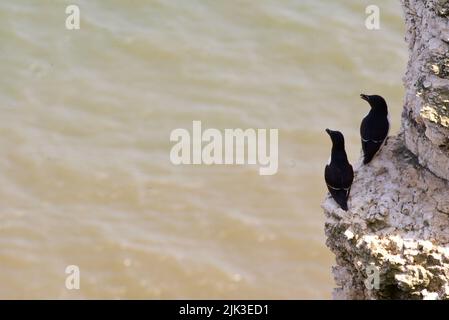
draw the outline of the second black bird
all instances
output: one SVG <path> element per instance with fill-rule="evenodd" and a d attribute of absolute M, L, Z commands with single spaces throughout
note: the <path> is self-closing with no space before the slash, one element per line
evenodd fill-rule
<path fill-rule="evenodd" d="M 375 155 L 377 154 L 387 138 L 390 127 L 388 116 L 388 108 L 386 102 L 381 96 L 375 95 L 369 95 L 361 94 L 361 98 L 369 103 L 371 107 L 371 109 L 367 116 L 362 121 L 360 130 L 362 143 L 362 147 L 364 158 L 363 162 L 365 165 L 371 162 Z"/>
<path fill-rule="evenodd" d="M 340 206 L 343 210 L 347 211 L 348 207 L 347 203 L 349 196 L 351 187 L 354 177 L 353 169 L 350 163 L 349 163 L 345 149 L 344 135 L 338 131 L 334 131 L 327 129 L 326 130 L 332 141 L 332 148 L 330 161 L 325 168 L 325 180 L 329 191 L 333 198 Z"/>

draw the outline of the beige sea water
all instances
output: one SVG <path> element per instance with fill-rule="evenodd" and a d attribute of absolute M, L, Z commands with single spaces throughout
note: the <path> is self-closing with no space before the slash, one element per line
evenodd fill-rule
<path fill-rule="evenodd" d="M 394 131 L 398 130 L 403 95 L 402 80 L 407 58 L 400 1 L 222 0 L 186 0 L 80 1 L 18 0 L 0 2 L 0 298 L 231 298 L 314 299 L 331 297 L 333 256 L 325 245 L 324 218 L 320 205 L 326 191 L 322 171 L 329 156 L 330 142 L 324 128 L 341 129 L 346 137 L 350 161 L 357 162 L 360 148 L 358 127 L 369 106 L 357 96 L 362 92 L 382 94 L 389 102 Z M 279 172 L 273 176 L 260 176 L 256 166 L 174 166 L 169 159 L 171 131 L 176 128 L 191 129 L 193 120 L 201 120 L 205 128 L 279 128 Z M 65 7 L 76 3 L 81 11 L 81 30 L 69 31 L 65 28 Z M 380 6 L 380 30 L 370 31 L 365 28 L 365 7 L 371 3 Z M 66 266 L 78 265 L 81 273 L 81 290 L 66 290 Z"/>

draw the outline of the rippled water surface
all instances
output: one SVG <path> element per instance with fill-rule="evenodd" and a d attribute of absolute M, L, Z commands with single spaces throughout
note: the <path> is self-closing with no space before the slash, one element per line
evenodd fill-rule
<path fill-rule="evenodd" d="M 358 96 L 361 92 L 382 94 L 389 101 L 395 131 L 398 127 L 403 93 L 401 78 L 406 66 L 407 53 L 399 1 L 226 0 L 56 1 L 0 1 L 0 298 L 330 298 L 334 284 L 331 275 L 332 255 L 325 245 L 324 218 L 320 205 L 325 194 L 323 168 L 329 156 L 330 142 L 323 130 L 327 127 L 344 131 L 351 160 L 357 162 L 359 151 L 358 124 L 369 108 Z M 257 166 L 173 166 L 169 160 L 171 129 L 192 127 L 192 120 L 201 120 L 205 128 L 279 128 L 279 174 L 259 177 Z M 366 5 L 377 4 L 381 10 L 381 30 L 371 32 L 364 27 Z M 65 287 L 65 267 L 74 264 L 81 268 L 81 291 L 68 291 Z M 81 30 L 65 30 L 65 7 L 75 3 L 81 8 Z"/>

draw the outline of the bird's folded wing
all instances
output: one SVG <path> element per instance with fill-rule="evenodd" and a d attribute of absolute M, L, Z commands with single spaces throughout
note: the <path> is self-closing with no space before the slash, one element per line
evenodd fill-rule
<path fill-rule="evenodd" d="M 328 184 L 327 183 L 327 187 L 336 191 L 340 191 L 342 190 L 346 191 L 350 190 L 350 186 L 349 188 L 337 188 L 332 186 Z"/>
<path fill-rule="evenodd" d="M 378 144 L 382 143 L 385 139 L 381 140 L 374 140 L 366 139 L 362 138 L 362 142 L 363 142 L 367 143 L 370 142 Z"/>

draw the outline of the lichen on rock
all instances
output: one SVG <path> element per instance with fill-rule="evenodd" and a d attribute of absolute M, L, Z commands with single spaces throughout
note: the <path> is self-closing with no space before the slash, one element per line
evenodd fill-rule
<path fill-rule="evenodd" d="M 441 16 L 448 16 L 449 14 L 449 0 L 437 0 L 439 1 L 435 1 L 435 9 L 437 14 Z"/>

